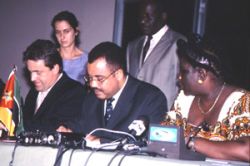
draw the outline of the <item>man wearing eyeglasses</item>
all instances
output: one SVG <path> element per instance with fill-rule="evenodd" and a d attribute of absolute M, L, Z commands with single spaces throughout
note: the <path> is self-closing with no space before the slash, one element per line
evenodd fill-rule
<path fill-rule="evenodd" d="M 113 43 L 109 42 L 104 42 L 99 44 L 90 51 L 88 59 L 87 70 L 88 75 L 85 78 L 91 89 L 91 92 L 86 97 L 83 104 L 82 116 L 73 124 L 68 124 L 68 127 L 75 132 L 80 132 L 86 134 L 97 128 L 103 128 L 128 132 L 129 131 L 128 126 L 140 116 L 146 116 L 151 123 L 159 123 L 164 117 L 167 110 L 167 103 L 164 94 L 156 87 L 145 82 L 140 81 L 128 75 L 126 71 L 126 61 L 125 54 L 120 47 Z M 101 133 L 96 133 L 87 136 L 87 140 L 95 140 L 103 142 L 103 138 L 110 139 L 115 134 L 109 135 L 103 132 Z"/>

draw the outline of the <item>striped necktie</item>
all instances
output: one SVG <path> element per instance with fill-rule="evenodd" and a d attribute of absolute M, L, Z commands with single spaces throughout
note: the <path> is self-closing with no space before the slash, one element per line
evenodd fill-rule
<path fill-rule="evenodd" d="M 112 98 L 107 99 L 106 106 L 105 121 L 106 125 L 107 124 L 110 118 L 113 111 L 113 108 L 112 103 L 114 100 L 113 96 Z"/>

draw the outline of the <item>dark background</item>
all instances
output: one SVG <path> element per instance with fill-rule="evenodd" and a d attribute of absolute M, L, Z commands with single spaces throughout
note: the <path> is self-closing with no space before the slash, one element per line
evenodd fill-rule
<path fill-rule="evenodd" d="M 224 62 L 228 69 L 228 74 L 231 76 L 228 80 L 231 84 L 239 86 L 250 90 L 250 0 L 208 0 L 206 13 L 205 28 L 205 35 L 216 38 L 224 52 Z M 192 33 L 194 16 L 195 4 L 196 0 L 170 0 L 171 9 L 168 13 L 168 25 L 176 31 L 181 33 L 186 36 Z M 138 5 L 140 0 L 136 0 L 132 1 L 125 1 L 124 19 L 122 47 L 126 48 L 128 42 L 141 35 L 138 22 Z"/>
<path fill-rule="evenodd" d="M 186 35 L 192 32 L 193 20 L 194 12 L 195 0 L 168 0 L 168 4 L 172 6 L 168 8 L 168 26 L 177 31 L 185 35 Z M 139 4 L 141 0 L 135 0 L 133 1 L 125 1 L 124 20 L 123 34 L 122 45 L 124 47 L 126 47 L 128 42 L 132 40 L 141 35 L 140 29 L 139 27 L 138 12 Z"/>
<path fill-rule="evenodd" d="M 214 36 L 221 39 L 222 46 L 226 52 L 225 58 L 225 62 L 231 67 L 232 75 L 231 83 L 245 88 L 250 90 L 250 0 L 208 0 L 207 12 L 206 27 L 205 31 L 207 35 Z"/>

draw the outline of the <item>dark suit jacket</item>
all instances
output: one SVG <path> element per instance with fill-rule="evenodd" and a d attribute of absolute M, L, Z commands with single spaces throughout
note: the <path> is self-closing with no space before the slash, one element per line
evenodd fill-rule
<path fill-rule="evenodd" d="M 75 81 L 70 78 L 63 72 L 63 75 L 53 87 L 45 98 L 38 110 L 36 114 L 34 115 L 36 104 L 36 100 L 38 95 L 38 91 L 33 88 L 30 90 L 26 98 L 23 112 L 24 118 L 24 124 L 25 130 L 32 131 L 38 130 L 43 131 L 51 132 L 56 130 L 60 125 L 65 124 L 70 120 L 74 119 L 74 118 L 78 117 L 81 111 L 82 105 L 85 95 L 85 90 L 83 86 L 79 82 Z"/>
<path fill-rule="evenodd" d="M 176 44 L 177 40 L 185 37 L 180 34 L 176 32 L 169 28 L 168 30 L 162 37 L 152 51 L 148 56 L 144 63 L 142 63 L 142 55 L 143 45 L 145 38 L 145 36 L 140 37 L 129 43 L 127 49 L 127 69 L 130 74 L 135 77 L 143 81 L 145 81 L 156 86 L 157 87 L 162 90 L 166 97 L 168 102 L 169 110 L 172 105 L 177 95 L 178 89 L 177 82 L 176 82 L 179 69 L 179 62 L 178 57 L 176 53 L 177 46 Z"/>
<path fill-rule="evenodd" d="M 166 99 L 163 93 L 156 87 L 145 82 L 140 81 L 134 78 L 129 76 L 127 83 L 122 92 L 118 100 L 113 113 L 107 125 L 105 125 L 104 118 L 104 101 L 97 98 L 93 92 L 89 93 L 85 98 L 82 111 L 82 115 L 78 123 L 70 127 L 76 132 L 82 132 L 86 134 L 97 128 L 104 128 L 128 132 L 129 131 L 128 127 L 134 119 L 135 121 L 139 116 L 144 116 L 148 117 L 151 123 L 158 123 L 163 120 L 167 109 Z"/>

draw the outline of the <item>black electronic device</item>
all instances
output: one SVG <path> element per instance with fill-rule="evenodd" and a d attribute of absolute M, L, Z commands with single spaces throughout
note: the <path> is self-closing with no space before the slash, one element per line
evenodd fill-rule
<path fill-rule="evenodd" d="M 24 131 L 26 132 L 22 132 L 17 138 L 17 142 L 23 145 L 31 146 L 32 145 L 49 146 L 56 147 L 60 145 L 61 141 L 62 138 L 60 133 L 56 132 L 52 132 L 48 133 L 49 132 L 44 132 L 38 131 L 34 132 Z"/>
<path fill-rule="evenodd" d="M 24 131 L 26 132 L 22 132 L 17 138 L 18 143 L 19 143 L 26 146 L 46 146 L 57 147 L 61 145 L 62 145 L 68 148 L 84 148 L 85 143 L 84 138 L 85 137 L 81 134 L 71 133 L 49 132 L 44 132 L 38 131 L 34 132 Z"/>
<path fill-rule="evenodd" d="M 83 149 L 86 147 L 85 135 L 78 133 L 66 133 L 62 132 L 60 133 L 61 135 L 61 145 L 64 145 L 66 147 L 76 149 L 76 148 Z"/>
<path fill-rule="evenodd" d="M 157 124 L 150 124 L 149 128 L 148 139 L 148 144 L 147 151 L 158 154 L 165 157 L 170 158 L 180 159 L 195 160 L 205 160 L 205 156 L 201 154 L 187 149 L 185 143 L 183 129 L 182 127 L 172 126 L 164 126 Z"/>

